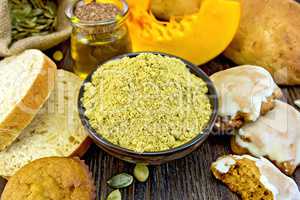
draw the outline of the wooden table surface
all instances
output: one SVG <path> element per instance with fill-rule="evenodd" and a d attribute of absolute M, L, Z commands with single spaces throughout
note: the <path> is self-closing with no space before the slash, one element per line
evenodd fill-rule
<path fill-rule="evenodd" d="M 229 140 L 229 136 L 221 136 L 211 135 L 205 143 L 196 151 L 182 159 L 158 166 L 150 166 L 150 175 L 149 180 L 145 183 L 134 182 L 132 186 L 122 191 L 123 200 L 202 200 L 235 200 L 239 198 L 218 181 L 215 180 L 210 172 L 210 164 L 220 156 L 230 153 Z M 97 191 L 97 200 L 106 199 L 107 194 L 112 190 L 106 184 L 107 180 L 114 175 L 121 172 L 125 172 L 132 173 L 134 165 L 122 161 L 110 156 L 95 145 L 92 145 L 91 147 L 83 158 L 93 174 Z M 206 73 L 210 74 L 216 71 L 235 65 L 222 56 L 219 57 L 201 67 Z M 68 41 L 46 52 L 50 57 L 55 49 L 60 49 L 64 52 L 65 58 L 62 62 L 57 63 L 60 68 L 65 68 L 70 69 L 71 65 L 71 61 L 69 57 L 69 43 Z M 293 105 L 293 99 L 300 99 L 300 87 L 282 87 L 287 102 Z M 295 172 L 294 178 L 300 186 L 300 169 Z M 4 180 L 0 178 L 0 194 L 5 184 Z"/>

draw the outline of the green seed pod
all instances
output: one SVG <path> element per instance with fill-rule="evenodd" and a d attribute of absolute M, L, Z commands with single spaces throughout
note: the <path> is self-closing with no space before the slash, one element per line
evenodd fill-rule
<path fill-rule="evenodd" d="M 107 183 L 110 187 L 118 189 L 120 188 L 124 188 L 129 186 L 131 185 L 133 181 L 133 177 L 130 175 L 126 173 L 122 173 L 120 174 L 119 174 L 113 177 L 107 181 Z"/>
<path fill-rule="evenodd" d="M 113 191 L 108 195 L 107 200 L 121 200 L 122 199 L 121 194 L 122 193 L 118 190 L 115 190 Z"/>

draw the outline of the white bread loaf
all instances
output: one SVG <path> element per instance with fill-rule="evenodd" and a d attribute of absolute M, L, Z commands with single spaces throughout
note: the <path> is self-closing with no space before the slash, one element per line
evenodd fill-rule
<path fill-rule="evenodd" d="M 0 150 L 4 149 L 12 143 L 19 135 L 24 128 L 28 126 L 41 107 L 45 103 L 54 87 L 56 72 L 56 65 L 48 57 L 38 50 L 27 50 L 21 54 L 4 59 L 0 63 L 0 108 Z"/>
<path fill-rule="evenodd" d="M 76 155 L 82 155 L 87 150 L 90 140 L 85 132 L 80 120 L 77 107 L 77 100 L 80 87 L 82 82 L 79 77 L 69 72 L 62 70 L 57 70 L 57 79 L 54 90 L 49 99 L 36 116 L 30 125 L 26 128 L 12 145 L 6 149 L 0 152 L 0 176 L 7 177 L 5 178 L 12 176 L 15 172 L 26 164 L 37 159 L 47 157 L 64 157 Z"/>

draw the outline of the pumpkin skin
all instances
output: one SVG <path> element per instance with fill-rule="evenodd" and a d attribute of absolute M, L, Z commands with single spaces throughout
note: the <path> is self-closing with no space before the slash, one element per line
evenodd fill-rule
<path fill-rule="evenodd" d="M 171 17 L 168 22 L 158 21 L 150 12 L 151 0 L 127 0 L 128 3 L 131 10 L 127 21 L 131 37 L 134 51 L 157 51 L 172 54 L 181 57 L 198 65 L 205 63 L 223 52 L 232 40 L 238 28 L 241 12 L 240 0 L 203 0 L 200 8 L 196 14 L 182 16 L 181 20 L 179 21 Z"/>

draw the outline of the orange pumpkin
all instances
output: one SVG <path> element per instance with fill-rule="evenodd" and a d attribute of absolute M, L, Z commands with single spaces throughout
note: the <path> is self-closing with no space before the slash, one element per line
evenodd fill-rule
<path fill-rule="evenodd" d="M 167 22 L 158 21 L 151 13 L 150 8 L 151 0 L 127 0 L 131 10 L 128 20 L 128 25 L 133 44 L 133 51 L 156 51 L 168 53 L 179 56 L 199 65 L 204 63 L 210 60 L 222 52 L 229 44 L 232 40 L 237 30 L 239 24 L 241 7 L 240 0 L 202 0 L 200 9 L 196 13 L 188 15 L 182 16 L 181 20 L 178 20 L 174 17 Z"/>

